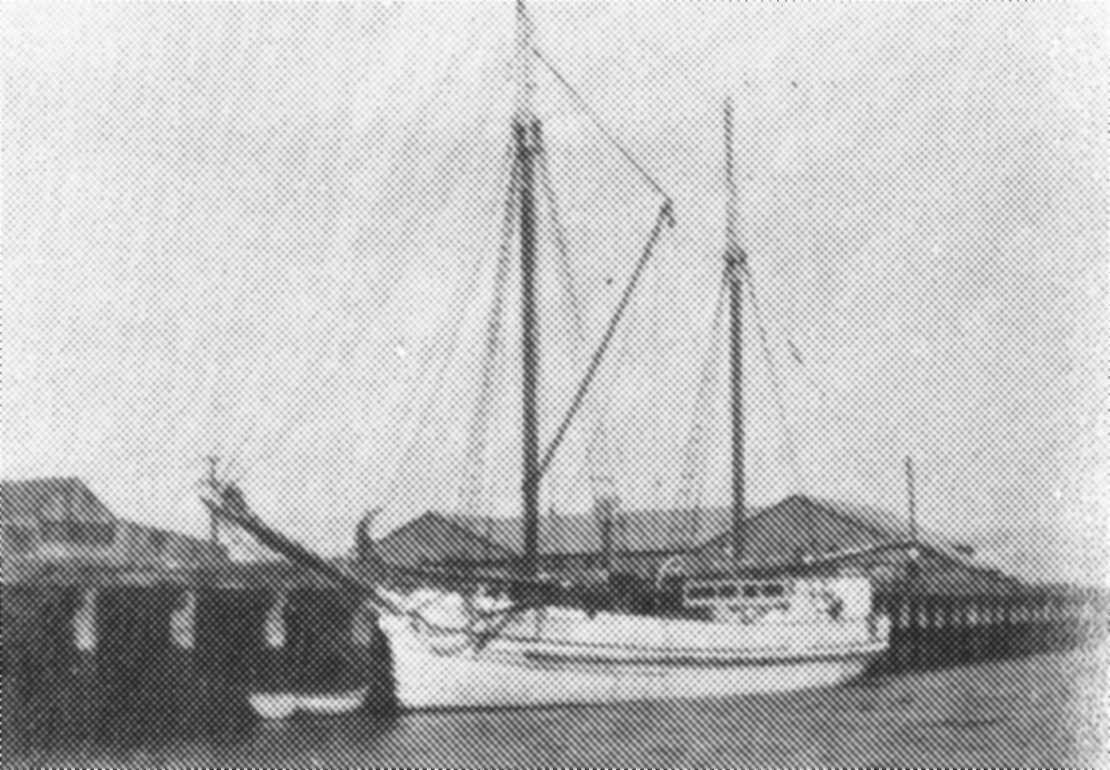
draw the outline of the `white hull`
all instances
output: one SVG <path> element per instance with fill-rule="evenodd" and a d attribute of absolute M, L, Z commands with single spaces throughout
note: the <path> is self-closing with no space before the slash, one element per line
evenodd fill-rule
<path fill-rule="evenodd" d="M 383 618 L 382 627 L 390 639 L 398 704 L 404 709 L 524 708 L 563 705 L 726 697 L 831 686 L 856 678 L 886 647 L 885 633 L 865 640 L 831 645 L 812 644 L 753 647 L 747 638 L 750 629 L 734 625 L 725 629 L 733 644 L 712 644 L 713 635 L 720 639 L 723 624 L 705 622 L 612 616 L 584 622 L 585 633 L 611 631 L 614 619 L 628 626 L 644 626 L 644 645 L 635 645 L 499 636 L 482 649 L 458 649 L 466 637 L 440 634 L 443 647 L 405 618 Z M 651 629 L 672 629 L 678 638 L 701 625 L 710 643 L 692 646 L 675 637 L 667 647 L 651 646 Z"/>
<path fill-rule="evenodd" d="M 522 610 L 507 616 L 484 616 L 461 595 L 435 593 L 393 598 L 394 606 L 408 607 L 404 614 L 380 616 L 378 623 L 390 642 L 396 703 L 406 710 L 533 707 L 726 697 L 833 686 L 857 677 L 888 647 L 889 620 L 871 613 L 869 595 L 861 594 L 832 614 L 806 599 L 815 585 L 825 591 L 827 584 L 796 583 L 793 599 L 772 603 L 775 608 L 758 616 L 730 609 L 714 619 L 647 616 L 554 607 Z M 363 706 L 368 688 L 326 694 L 256 693 L 249 699 L 256 713 L 267 719 L 287 718 L 296 712 L 337 715 Z"/>

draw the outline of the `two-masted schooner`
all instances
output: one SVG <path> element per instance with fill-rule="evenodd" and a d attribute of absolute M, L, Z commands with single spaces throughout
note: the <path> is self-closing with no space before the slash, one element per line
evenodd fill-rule
<path fill-rule="evenodd" d="M 678 601 L 644 613 L 576 605 L 573 587 L 553 589 L 538 573 L 540 485 L 550 452 L 541 454 L 538 431 L 538 356 L 534 274 L 537 268 L 535 179 L 538 157 L 543 151 L 542 122 L 533 106 L 533 59 L 537 54 L 524 4 L 518 1 L 515 59 L 518 93 L 513 119 L 514 197 L 521 277 L 523 392 L 523 556 L 506 599 L 495 602 L 457 590 L 427 589 L 409 597 L 345 573 L 275 532 L 250 513 L 235 484 L 214 483 L 205 499 L 213 514 L 241 525 L 270 547 L 348 589 L 366 595 L 378 611 L 378 622 L 390 645 L 397 703 L 405 709 L 533 706 L 715 697 L 833 685 L 857 676 L 888 647 L 888 623 L 873 610 L 870 580 L 857 576 L 752 574 L 744 569 L 744 480 L 741 372 L 741 295 L 746 265 L 737 230 L 737 195 L 732 172 L 731 113 L 726 106 L 726 173 L 728 196 L 724 267 L 731 319 L 732 445 L 732 569 L 722 574 L 685 576 L 678 584 Z M 358 702 L 359 692 L 341 699 L 298 699 L 285 693 L 255 693 L 251 701 L 260 713 L 278 717 L 296 708 L 336 710 Z M 645 257 L 672 221 L 671 202 L 665 197 L 644 252 Z M 584 394 L 621 312 L 619 307 L 568 416 L 568 421 Z"/>

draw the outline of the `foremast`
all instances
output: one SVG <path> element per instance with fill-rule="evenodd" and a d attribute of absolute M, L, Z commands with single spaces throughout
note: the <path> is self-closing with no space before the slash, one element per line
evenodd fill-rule
<path fill-rule="evenodd" d="M 524 547 L 514 575 L 501 582 L 538 589 L 547 586 L 538 577 L 540 490 L 541 481 L 596 376 L 638 282 L 665 229 L 675 226 L 672 199 L 626 148 L 616 141 L 559 71 L 539 53 L 533 42 L 531 24 L 523 0 L 517 0 L 514 72 L 517 88 L 512 127 L 513 170 L 506 216 L 519 225 L 519 249 L 521 270 L 522 424 L 522 467 L 521 488 L 523 505 Z M 615 147 L 646 183 L 662 197 L 658 213 L 638 259 L 584 375 L 556 431 L 541 456 L 539 442 L 539 329 L 538 306 L 539 240 L 537 188 L 543 168 L 543 146 L 541 124 L 532 101 L 535 89 L 534 68 L 541 62 L 582 106 L 608 143 Z M 369 584 L 353 584 L 350 577 L 340 574 L 317 555 L 284 537 L 248 512 L 237 485 L 210 480 L 208 492 L 203 500 L 213 514 L 236 522 L 270 548 L 322 576 L 349 589 L 375 591 Z M 396 568 L 399 573 L 434 574 L 422 569 Z M 440 578 L 459 577 L 438 570 L 433 573 Z"/>
<path fill-rule="evenodd" d="M 517 171 L 519 175 L 519 236 L 521 288 L 522 406 L 522 494 L 524 533 L 523 554 L 520 569 L 523 577 L 534 577 L 538 569 L 540 469 L 538 423 L 539 370 L 539 330 L 537 306 L 537 264 L 538 260 L 535 183 L 536 159 L 541 150 L 541 125 L 533 106 L 533 52 L 530 23 L 523 0 L 516 0 L 516 68 L 517 90 L 513 129 Z"/>
<path fill-rule="evenodd" d="M 733 115 L 731 99 L 726 99 L 724 107 L 726 209 L 724 264 L 729 296 L 730 418 L 731 432 L 731 549 L 733 569 L 737 571 L 741 569 L 746 543 L 743 393 L 743 370 L 742 349 L 743 331 L 742 310 L 743 274 L 746 269 L 746 256 L 740 244 L 738 213 L 738 197 L 733 156 Z"/>

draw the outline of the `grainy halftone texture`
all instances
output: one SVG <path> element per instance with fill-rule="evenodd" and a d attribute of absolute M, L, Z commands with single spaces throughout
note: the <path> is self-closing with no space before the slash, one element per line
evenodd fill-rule
<path fill-rule="evenodd" d="M 412 566 L 510 563 L 521 555 L 520 167 L 514 163 L 514 8 L 507 3 L 5 5 L 4 12 L 2 291 L 4 760 L 122 764 L 579 766 L 1097 764 L 1106 757 L 1105 654 L 1073 648 L 1105 630 L 1105 605 L 1076 587 L 1105 586 L 1110 552 L 1110 262 L 1107 241 L 1107 9 L 1099 4 L 698 4 L 534 4 L 536 115 L 543 124 L 543 152 L 535 167 L 540 452 L 549 447 L 634 272 L 665 198 L 673 201 L 674 227 L 662 227 L 583 403 L 540 486 L 540 569 L 579 577 L 608 553 L 616 572 L 644 579 L 669 559 L 701 566 L 727 564 L 732 464 L 722 101 L 733 100 L 738 242 L 746 256 L 741 351 L 748 556 L 761 565 L 887 547 L 899 555 L 850 563 L 873 576 L 896 628 L 890 657 L 875 680 L 850 689 L 751 700 L 476 715 L 377 717 L 259 726 L 246 702 L 257 689 L 344 692 L 366 681 L 384 701 L 386 653 L 363 608 L 285 562 L 233 564 L 213 549 L 201 492 L 206 474 L 236 482 L 267 524 L 335 562 L 368 562 L 372 553 Z M 234 561 L 268 555 L 250 536 L 225 525 L 217 535 Z M 906 457 L 913 461 L 913 516 L 909 515 Z M 917 538 L 918 560 L 893 547 Z"/>

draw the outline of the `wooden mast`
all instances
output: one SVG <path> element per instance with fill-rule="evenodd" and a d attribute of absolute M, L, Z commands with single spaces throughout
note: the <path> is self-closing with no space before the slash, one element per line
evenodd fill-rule
<path fill-rule="evenodd" d="M 520 181 L 519 189 L 522 337 L 522 454 L 523 552 L 521 571 L 525 577 L 533 577 L 538 571 L 539 495 L 540 478 L 538 432 L 539 338 L 536 283 L 537 241 L 535 186 L 535 159 L 541 148 L 540 121 L 535 117 L 532 102 L 532 93 L 534 89 L 531 32 L 523 0 L 516 0 L 516 58 L 517 100 L 513 126 L 516 160 Z"/>
<path fill-rule="evenodd" d="M 742 335 L 742 283 L 746 257 L 739 242 L 738 209 L 738 195 L 735 181 L 732 146 L 733 120 L 731 99 L 726 99 L 724 107 L 726 207 L 725 267 L 729 290 L 730 322 L 730 386 L 732 497 L 731 547 L 733 568 L 739 572 L 743 560 L 746 542 L 745 500 Z"/>

